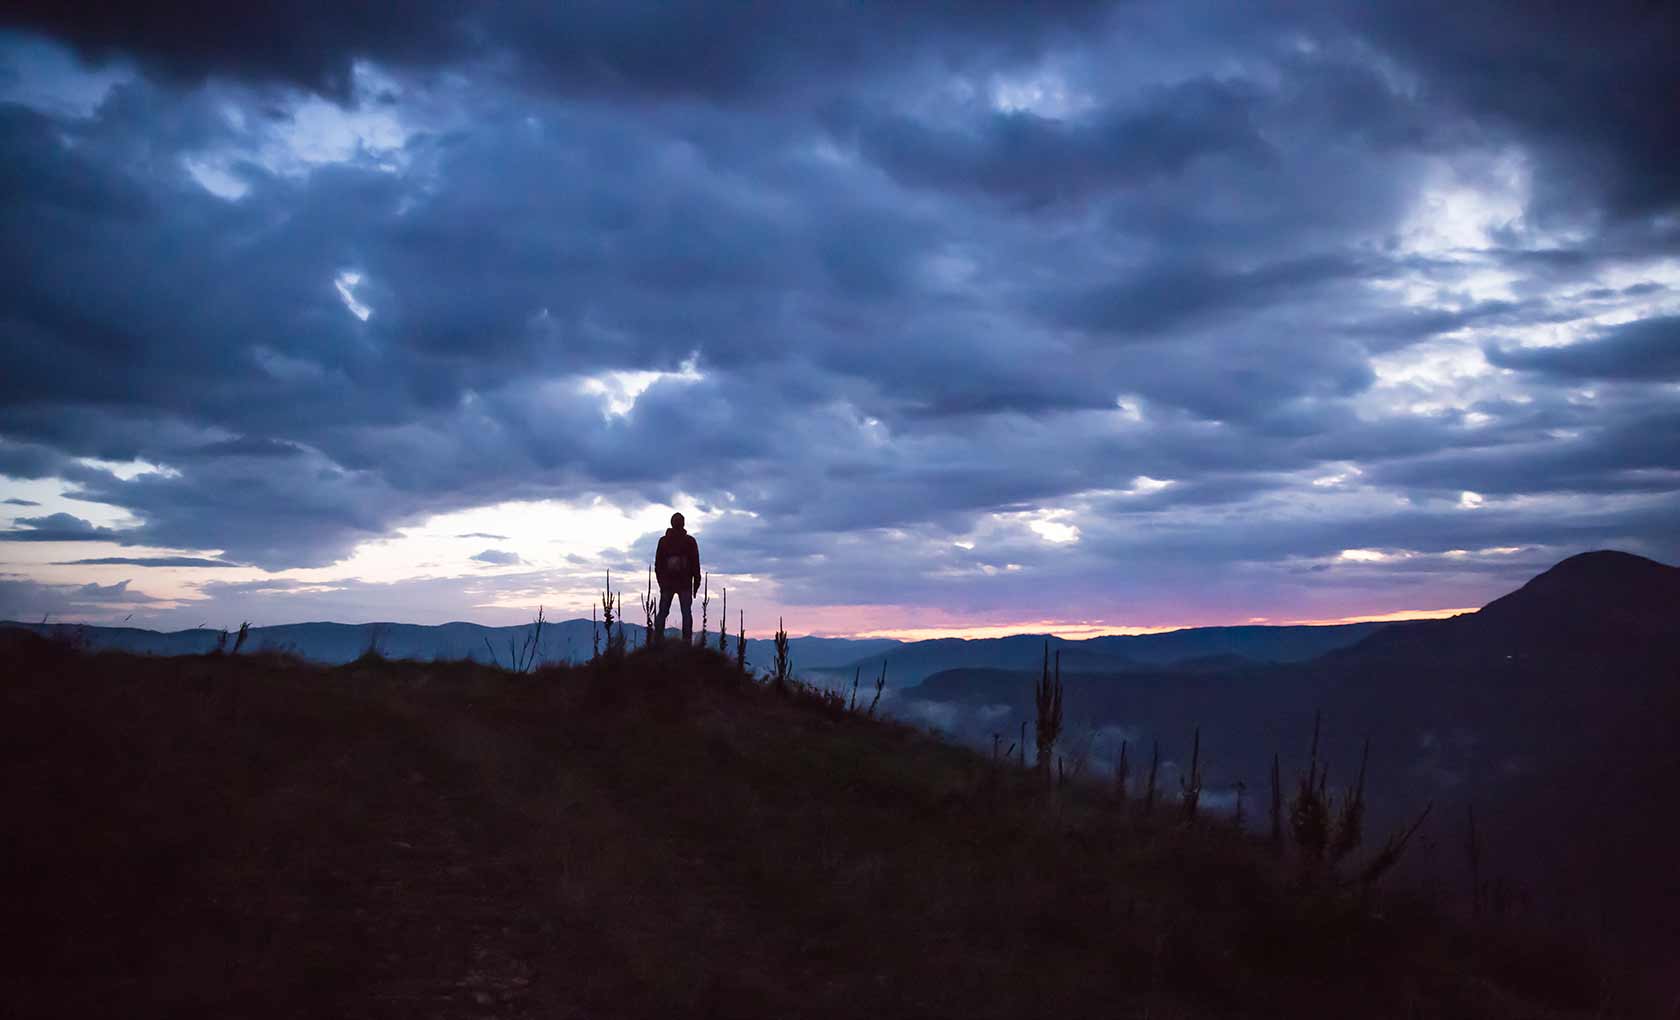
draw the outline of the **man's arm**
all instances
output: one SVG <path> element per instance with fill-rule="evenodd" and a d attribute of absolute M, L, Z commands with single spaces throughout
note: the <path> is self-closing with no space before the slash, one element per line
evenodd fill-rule
<path fill-rule="evenodd" d="M 691 545 L 692 581 L 693 592 L 698 593 L 702 583 L 703 574 L 701 569 L 697 541 L 691 537 L 690 541 Z"/>

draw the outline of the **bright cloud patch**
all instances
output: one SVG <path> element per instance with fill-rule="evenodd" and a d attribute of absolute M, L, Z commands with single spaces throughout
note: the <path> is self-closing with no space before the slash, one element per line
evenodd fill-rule
<path fill-rule="evenodd" d="M 354 271 L 344 271 L 335 278 L 334 285 L 346 308 L 358 319 L 365 322 L 373 314 L 371 309 L 356 299 L 354 289 L 362 280 L 361 274 Z"/>
<path fill-rule="evenodd" d="M 695 357 L 684 360 L 677 372 L 647 371 L 616 371 L 585 378 L 580 384 L 582 392 L 600 399 L 607 418 L 627 416 L 633 409 L 638 398 L 653 386 L 662 382 L 693 383 L 705 378 L 698 370 Z"/>

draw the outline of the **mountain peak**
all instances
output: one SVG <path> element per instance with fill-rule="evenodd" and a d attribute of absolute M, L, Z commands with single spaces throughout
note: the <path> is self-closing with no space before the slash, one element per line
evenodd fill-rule
<path fill-rule="evenodd" d="M 1676 574 L 1680 569 L 1633 553 L 1607 549 L 1586 552 L 1567 557 L 1540 575 L 1535 580 L 1551 576 L 1575 579 L 1634 579 L 1642 577 L 1657 577 Z"/>
<path fill-rule="evenodd" d="M 1674 606 L 1680 605 L 1680 569 L 1634 554 L 1612 550 L 1598 550 L 1567 557 L 1516 590 L 1486 605 L 1473 619 L 1560 637 L 1596 632 L 1626 640 L 1676 633 Z"/>

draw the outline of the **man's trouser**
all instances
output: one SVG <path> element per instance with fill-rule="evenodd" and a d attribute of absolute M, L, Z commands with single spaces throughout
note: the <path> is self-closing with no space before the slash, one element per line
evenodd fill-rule
<path fill-rule="evenodd" d="M 675 590 L 661 588 L 656 623 L 656 640 L 663 638 L 672 599 L 676 598 L 679 603 L 681 616 L 682 636 L 685 643 L 692 643 L 692 591 L 688 585 Z"/>

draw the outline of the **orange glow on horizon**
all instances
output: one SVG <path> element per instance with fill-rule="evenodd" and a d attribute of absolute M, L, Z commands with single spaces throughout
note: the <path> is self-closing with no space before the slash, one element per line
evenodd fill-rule
<path fill-rule="evenodd" d="M 1299 625 L 1324 626 L 1371 622 L 1400 622 L 1414 620 L 1425 620 L 1442 619 L 1477 612 L 1479 607 L 1427 610 L 1401 610 L 1389 613 L 1326 619 L 1305 619 L 1271 622 L 1264 624 L 1272 626 L 1294 626 Z"/>
<path fill-rule="evenodd" d="M 1416 609 L 1334 618 L 1273 620 L 1266 618 L 1250 618 L 1235 622 L 1198 623 L 1163 626 L 1127 626 L 1096 623 L 1041 620 L 1020 623 L 861 629 L 849 632 L 826 631 L 819 634 L 795 635 L 861 639 L 886 638 L 908 642 L 952 638 L 975 640 L 1021 635 L 1048 635 L 1070 640 L 1079 640 L 1107 636 L 1128 636 L 1163 633 L 1192 628 L 1253 625 L 1264 626 L 1332 626 L 1359 623 L 1443 619 L 1477 611 L 1476 607 L 1463 608 Z"/>

